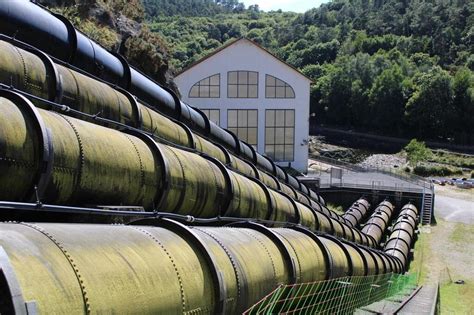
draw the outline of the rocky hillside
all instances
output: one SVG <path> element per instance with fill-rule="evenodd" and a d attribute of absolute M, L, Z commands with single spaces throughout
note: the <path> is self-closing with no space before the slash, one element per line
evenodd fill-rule
<path fill-rule="evenodd" d="M 169 49 L 158 33 L 150 31 L 148 27 L 142 23 L 146 15 L 141 0 L 40 0 L 39 2 L 53 11 L 66 16 L 81 31 L 108 49 L 118 52 L 127 58 L 130 63 L 162 84 L 175 89 L 168 66 Z"/>

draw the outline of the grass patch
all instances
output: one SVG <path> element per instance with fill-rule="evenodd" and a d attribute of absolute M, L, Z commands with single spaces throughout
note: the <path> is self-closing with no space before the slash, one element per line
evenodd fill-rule
<path fill-rule="evenodd" d="M 457 245 L 461 245 L 465 243 L 473 243 L 474 241 L 474 225 L 471 225 L 459 223 L 460 224 L 456 224 L 456 228 L 455 228 L 453 233 L 449 236 L 449 240 Z"/>
<path fill-rule="evenodd" d="M 431 155 L 427 161 L 443 164 L 459 167 L 474 169 L 474 156 L 469 155 L 450 152 L 443 150 L 433 150 Z"/>
<path fill-rule="evenodd" d="M 419 284 L 424 284 L 429 285 L 433 282 L 429 280 L 435 280 L 439 281 L 439 305 L 441 314 L 474 314 L 474 280 L 469 272 L 465 272 L 462 266 L 466 268 L 470 268 L 469 258 L 471 246 L 474 242 L 474 225 L 459 223 L 447 222 L 439 219 L 436 227 L 431 227 L 431 234 L 420 234 L 418 240 L 415 244 L 414 258 L 409 267 L 409 271 L 414 273 L 419 272 Z M 465 280 L 465 284 L 456 284 L 455 280 Z"/>
<path fill-rule="evenodd" d="M 440 286 L 440 314 L 473 314 L 474 310 L 474 283 L 466 281 L 466 283 L 462 285 L 451 282 L 444 284 Z"/>
<path fill-rule="evenodd" d="M 426 245 L 429 244 L 429 239 L 431 234 L 420 233 L 414 245 L 413 260 L 410 262 L 408 271 L 409 273 L 418 274 L 418 284 L 424 283 L 426 276 L 426 270 L 423 266 L 423 262 L 425 257 L 429 257 L 429 246 Z"/>
<path fill-rule="evenodd" d="M 444 176 L 461 175 L 463 174 L 462 169 L 456 167 L 446 166 L 440 166 L 422 165 L 418 165 L 420 166 L 416 166 L 413 170 L 414 174 L 425 177 L 432 176 Z"/>

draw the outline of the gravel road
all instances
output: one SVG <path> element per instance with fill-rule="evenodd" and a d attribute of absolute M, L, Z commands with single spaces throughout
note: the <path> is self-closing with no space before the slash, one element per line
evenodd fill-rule
<path fill-rule="evenodd" d="M 435 191 L 435 216 L 441 218 L 446 221 L 451 222 L 474 224 L 474 189 L 468 190 L 464 190 L 459 188 L 447 186 L 436 186 Z"/>

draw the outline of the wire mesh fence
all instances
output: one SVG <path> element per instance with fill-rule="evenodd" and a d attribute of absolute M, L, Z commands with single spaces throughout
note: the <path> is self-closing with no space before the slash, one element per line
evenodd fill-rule
<path fill-rule="evenodd" d="M 402 275 L 390 273 L 381 275 L 345 277 L 317 282 L 305 283 L 290 285 L 281 285 L 244 313 L 249 315 L 258 314 L 277 314 L 281 313 L 290 314 L 349 314 L 353 313 L 355 309 L 387 298 L 406 295 L 408 291 L 414 288 L 417 282 L 417 274 Z"/>

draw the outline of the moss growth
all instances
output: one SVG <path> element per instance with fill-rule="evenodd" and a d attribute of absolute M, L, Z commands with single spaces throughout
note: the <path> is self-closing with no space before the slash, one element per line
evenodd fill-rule
<path fill-rule="evenodd" d="M 88 35 L 91 39 L 100 43 L 104 47 L 110 50 L 115 48 L 119 39 L 117 33 L 110 28 L 106 26 L 97 25 L 97 24 L 89 20 L 86 20 L 79 24 L 79 29 L 84 33 Z"/>
<path fill-rule="evenodd" d="M 328 209 L 330 209 L 332 211 L 336 212 L 336 213 L 341 215 L 345 212 L 342 206 L 333 204 L 332 203 L 328 203 L 327 205 Z"/>

